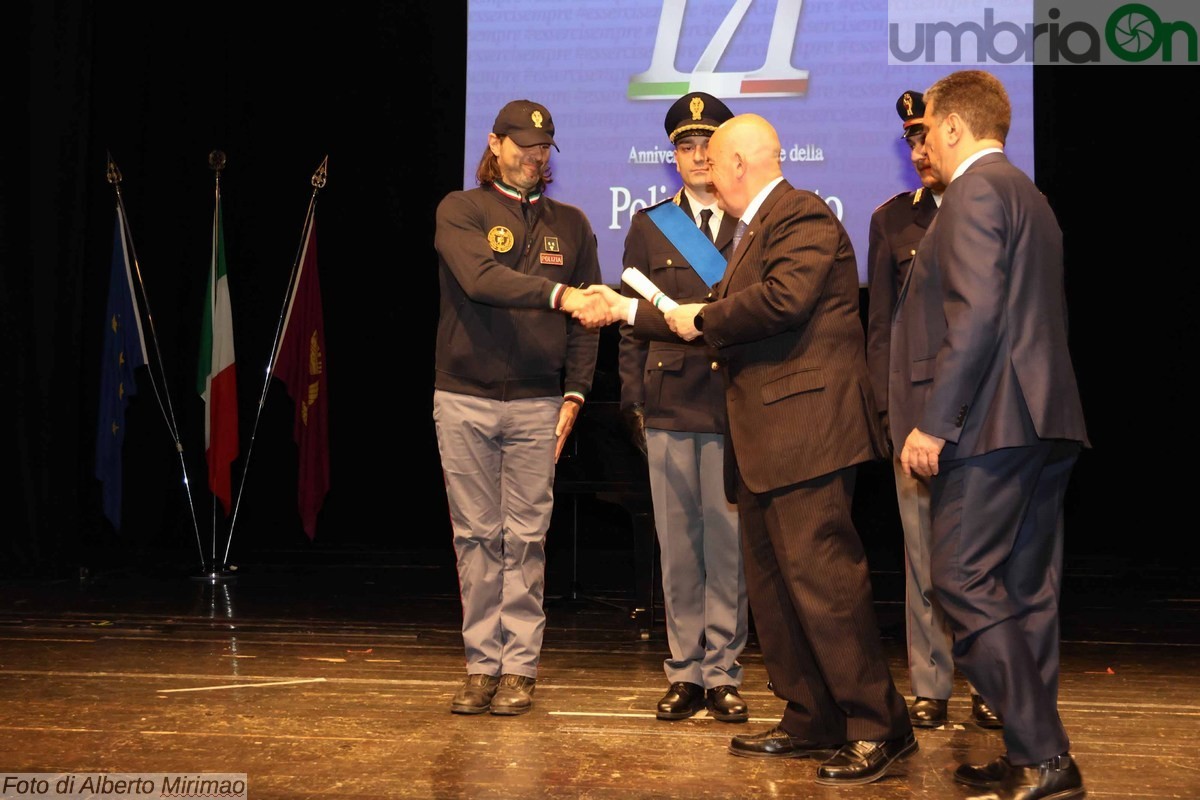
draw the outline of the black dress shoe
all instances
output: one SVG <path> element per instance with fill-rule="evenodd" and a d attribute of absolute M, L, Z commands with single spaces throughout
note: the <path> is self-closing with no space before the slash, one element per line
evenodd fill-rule
<path fill-rule="evenodd" d="M 894 762 L 907 757 L 918 749 L 918 743 L 911 731 L 906 736 L 885 741 L 852 741 L 847 743 L 835 754 L 818 768 L 816 782 L 825 785 L 849 785 L 869 783 L 882 778 Z"/>
<path fill-rule="evenodd" d="M 778 726 L 759 734 L 733 736 L 729 746 L 729 752 L 737 756 L 763 758 L 826 758 L 837 749 L 838 744 L 818 743 L 798 737 L 793 737 Z"/>
<path fill-rule="evenodd" d="M 452 698 L 451 709 L 452 713 L 463 714 L 478 714 L 488 711 L 499 684 L 499 677 L 483 674 L 470 674 Z"/>
<path fill-rule="evenodd" d="M 749 720 L 748 706 L 738 693 L 737 687 L 730 685 L 724 685 L 707 689 L 706 694 L 706 705 L 712 717 L 718 721 L 729 722 L 745 722 Z"/>
<path fill-rule="evenodd" d="M 945 724 L 948 718 L 948 701 L 944 699 L 938 699 L 922 697 L 917 697 L 909 709 L 909 717 L 913 726 L 921 728 L 935 728 Z"/>
<path fill-rule="evenodd" d="M 505 674 L 501 676 L 497 690 L 492 700 L 490 708 L 491 714 L 504 716 L 524 714 L 532 708 L 532 698 L 536 685 L 536 678 L 513 674 Z"/>
<path fill-rule="evenodd" d="M 702 686 L 688 682 L 676 682 L 670 685 L 668 692 L 658 701 L 656 717 L 661 720 L 676 720 L 689 718 L 705 707 L 705 692 Z"/>
<path fill-rule="evenodd" d="M 954 774 L 954 781 L 973 787 L 991 788 L 999 785 L 1012 769 L 1007 755 L 1002 754 L 988 763 L 975 765 L 963 764 L 958 767 Z"/>
<path fill-rule="evenodd" d="M 1029 766 L 1013 766 L 1000 784 L 985 794 L 971 797 L 967 800 L 1076 800 L 1086 795 L 1080 772 L 1073 758 L 1065 753 L 1038 764 Z"/>
<path fill-rule="evenodd" d="M 1003 728 L 1003 723 L 999 715 L 994 712 L 979 694 L 972 694 L 972 708 L 971 719 L 977 726 L 987 729 L 999 729 Z"/>

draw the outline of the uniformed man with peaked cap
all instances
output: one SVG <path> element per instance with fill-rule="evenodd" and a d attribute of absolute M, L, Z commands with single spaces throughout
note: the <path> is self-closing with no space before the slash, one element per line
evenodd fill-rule
<path fill-rule="evenodd" d="M 934 177 L 925 150 L 924 98 L 921 92 L 909 90 L 898 96 L 895 106 L 902 123 L 902 138 L 909 148 L 911 161 L 922 185 L 915 190 L 901 192 L 876 208 L 870 220 L 868 246 L 868 311 L 867 356 L 873 390 L 886 422 L 892 311 L 919 244 L 937 212 L 944 186 Z M 904 473 L 897 452 L 893 456 L 898 507 L 906 551 L 906 619 L 909 673 L 914 700 L 908 711 L 913 726 L 933 729 L 948 722 L 948 701 L 951 695 L 955 670 L 951 650 L 953 642 L 947 621 L 933 588 L 931 573 L 931 523 L 928 484 Z M 1002 727 L 999 717 L 971 686 L 972 721 L 984 728 Z"/>
<path fill-rule="evenodd" d="M 711 351 L 702 341 L 649 342 L 632 336 L 630 325 L 622 325 L 619 360 L 622 408 L 647 454 L 655 523 L 661 554 L 661 569 L 670 657 L 663 662 L 669 688 L 657 705 L 656 716 L 664 720 L 686 719 L 704 708 L 718 721 L 742 722 L 748 719 L 748 707 L 738 691 L 743 677 L 739 657 L 747 641 L 748 617 L 736 508 L 726 500 L 723 479 L 726 420 L 723 384 Z M 719 210 L 708 179 L 707 140 L 733 114 L 722 100 L 703 92 L 689 92 L 670 105 L 663 122 L 683 185 L 672 198 L 635 214 L 625 241 L 623 265 L 639 269 L 668 296 L 680 302 L 703 299 L 721 276 L 730 253 L 736 220 Z"/>

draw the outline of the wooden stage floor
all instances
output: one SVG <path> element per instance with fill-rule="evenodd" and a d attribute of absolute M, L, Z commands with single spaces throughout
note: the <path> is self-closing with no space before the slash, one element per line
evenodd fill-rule
<path fill-rule="evenodd" d="M 951 705 L 952 725 L 918 732 L 920 751 L 885 779 L 863 787 L 825 788 L 814 783 L 815 762 L 743 760 L 725 752 L 730 735 L 769 728 L 783 706 L 767 689 L 762 657 L 753 641 L 743 656 L 752 721 L 735 726 L 700 715 L 682 722 L 657 721 L 652 711 L 665 686 L 661 663 L 667 649 L 661 629 L 642 636 L 620 591 L 596 599 L 573 592 L 549 599 L 544 651 L 533 712 L 514 718 L 451 715 L 447 704 L 463 676 L 457 586 L 444 553 L 425 559 L 364 558 L 359 564 L 244 564 L 233 582 L 208 582 L 186 575 L 113 571 L 71 581 L 0 583 L 0 767 L 7 773 L 246 773 L 251 798 L 758 798 L 886 800 L 965 797 L 972 793 L 950 779 L 960 760 L 988 760 L 1001 750 L 1000 734 L 965 723 L 970 708 L 961 678 Z M 1064 591 L 1061 708 L 1091 798 L 1200 798 L 1200 590 L 1186 568 L 1146 570 L 1091 564 L 1070 567 Z M 903 654 L 903 623 L 893 575 L 873 575 L 883 637 L 897 686 L 911 699 Z"/>

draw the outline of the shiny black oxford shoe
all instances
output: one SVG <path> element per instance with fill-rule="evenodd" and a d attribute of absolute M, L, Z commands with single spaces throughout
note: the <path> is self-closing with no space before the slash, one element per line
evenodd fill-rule
<path fill-rule="evenodd" d="M 1006 754 L 1002 754 L 988 763 L 975 765 L 963 764 L 958 767 L 954 774 L 954 780 L 965 785 L 980 788 L 991 788 L 997 786 L 1005 779 L 1012 768 Z"/>
<path fill-rule="evenodd" d="M 948 717 L 948 700 L 922 697 L 917 697 L 909 709 L 909 717 L 913 726 L 921 728 L 935 728 L 946 724 Z"/>
<path fill-rule="evenodd" d="M 723 685 L 707 689 L 706 694 L 706 706 L 711 716 L 718 721 L 739 723 L 749 721 L 748 706 L 739 693 L 737 687 L 730 685 Z"/>
<path fill-rule="evenodd" d="M 987 729 L 999 729 L 1003 728 L 1003 723 L 1000 717 L 987 703 L 979 694 L 972 694 L 972 706 L 971 719 L 977 726 Z"/>
<path fill-rule="evenodd" d="M 705 691 L 702 686 L 687 682 L 674 682 L 666 693 L 657 704 L 656 718 L 662 720 L 676 720 L 688 718 L 705 708 Z"/>
<path fill-rule="evenodd" d="M 1066 752 L 1038 764 L 1026 766 L 1013 765 L 1000 783 L 985 794 L 973 796 L 967 800 L 1076 800 L 1085 797 L 1086 793 L 1080 772 L 1073 758 Z"/>

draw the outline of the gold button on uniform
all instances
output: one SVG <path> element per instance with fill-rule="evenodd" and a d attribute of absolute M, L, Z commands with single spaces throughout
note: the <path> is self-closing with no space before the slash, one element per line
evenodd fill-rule
<path fill-rule="evenodd" d="M 719 369 L 719 362 L 715 360 L 711 362 L 711 370 L 714 371 L 718 371 Z"/>
<path fill-rule="evenodd" d="M 657 365 L 660 369 L 663 365 L 663 362 L 659 361 L 657 364 Z"/>

